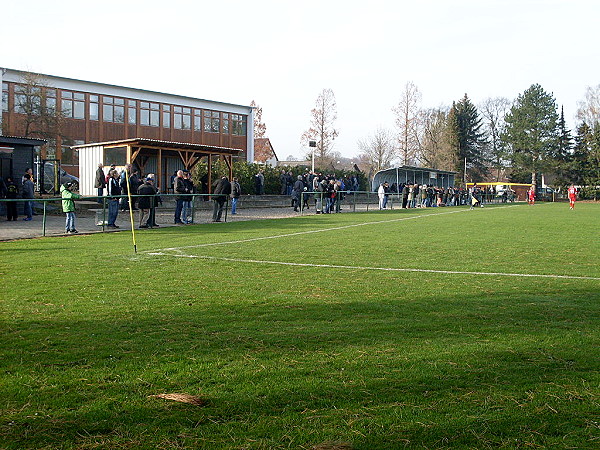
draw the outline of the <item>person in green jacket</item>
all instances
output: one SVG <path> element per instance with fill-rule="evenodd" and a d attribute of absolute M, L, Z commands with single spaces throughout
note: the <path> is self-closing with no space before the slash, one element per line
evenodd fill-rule
<path fill-rule="evenodd" d="M 62 205 L 63 211 L 66 215 L 66 233 L 79 233 L 75 228 L 75 207 L 74 200 L 80 198 L 80 196 L 72 191 L 74 184 L 70 182 L 61 185 L 60 190 L 62 201 Z"/>

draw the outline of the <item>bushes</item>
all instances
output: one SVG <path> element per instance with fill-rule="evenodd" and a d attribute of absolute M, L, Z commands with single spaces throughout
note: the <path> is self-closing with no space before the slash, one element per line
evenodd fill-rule
<path fill-rule="evenodd" d="M 289 167 L 286 166 L 274 167 L 267 165 L 248 163 L 244 161 L 235 161 L 233 164 L 233 176 L 238 178 L 241 187 L 242 195 L 255 194 L 255 176 L 261 169 L 265 178 L 265 194 L 274 195 L 280 194 L 281 184 L 279 178 L 282 170 L 291 171 L 294 181 L 298 175 L 301 175 L 310 170 L 310 165 Z M 229 176 L 229 169 L 225 161 L 220 159 L 212 163 L 212 178 L 213 182 L 223 176 Z M 199 163 L 194 167 L 192 176 L 196 186 L 200 186 L 200 181 L 203 177 L 207 181 L 207 164 Z M 323 170 L 315 169 L 324 173 L 333 173 L 336 178 L 349 177 L 357 172 L 352 171 L 338 170 Z M 368 185 L 365 175 L 359 172 L 357 175 L 360 183 L 360 190 L 365 190 Z"/>

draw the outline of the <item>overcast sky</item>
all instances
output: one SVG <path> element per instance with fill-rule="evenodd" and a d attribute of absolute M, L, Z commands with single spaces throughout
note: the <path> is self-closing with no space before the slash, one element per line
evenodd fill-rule
<path fill-rule="evenodd" d="M 358 154 L 357 141 L 370 135 L 379 127 L 394 129 L 393 107 L 398 103 L 405 84 L 411 80 L 422 92 L 422 107 L 448 105 L 467 94 L 476 105 L 488 97 L 515 98 L 535 82 L 553 94 L 559 106 L 564 105 L 566 119 L 573 128 L 577 102 L 583 100 L 586 87 L 600 85 L 599 0 L 307 0 L 299 1 L 275 0 L 128 0 L 92 2 L 77 0 L 3 0 L 0 28 L 0 66 L 98 82 L 246 105 L 253 100 L 262 107 L 268 135 L 280 159 L 305 155 L 299 137 L 309 127 L 310 111 L 323 88 L 333 89 L 337 103 L 339 137 L 335 140 L 335 150 L 351 158 Z"/>

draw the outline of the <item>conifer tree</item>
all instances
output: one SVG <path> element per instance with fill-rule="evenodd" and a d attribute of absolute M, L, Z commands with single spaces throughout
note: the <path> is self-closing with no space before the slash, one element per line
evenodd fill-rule
<path fill-rule="evenodd" d="M 510 150 L 513 169 L 526 171 L 531 174 L 531 182 L 534 186 L 538 175 L 552 166 L 552 159 L 557 149 L 559 140 L 557 107 L 553 96 L 545 92 L 539 84 L 534 84 L 517 98 L 509 113 L 505 117 L 506 126 L 503 138 L 506 148 Z"/>

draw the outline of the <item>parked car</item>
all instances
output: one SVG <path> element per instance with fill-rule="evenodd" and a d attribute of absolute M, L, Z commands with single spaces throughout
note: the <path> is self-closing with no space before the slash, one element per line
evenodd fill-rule
<path fill-rule="evenodd" d="M 555 197 L 555 190 L 549 187 L 538 187 L 540 188 L 536 188 L 536 200 L 541 201 L 554 201 Z"/>
<path fill-rule="evenodd" d="M 79 178 L 68 173 L 64 169 L 60 168 L 59 169 L 58 185 L 55 186 L 55 164 L 52 162 L 45 162 L 43 168 L 43 174 L 41 173 L 37 174 L 36 178 L 40 183 L 40 191 L 44 193 L 55 193 L 60 191 L 60 185 L 69 182 L 77 184 L 75 190 L 77 190 L 79 185 Z"/>

